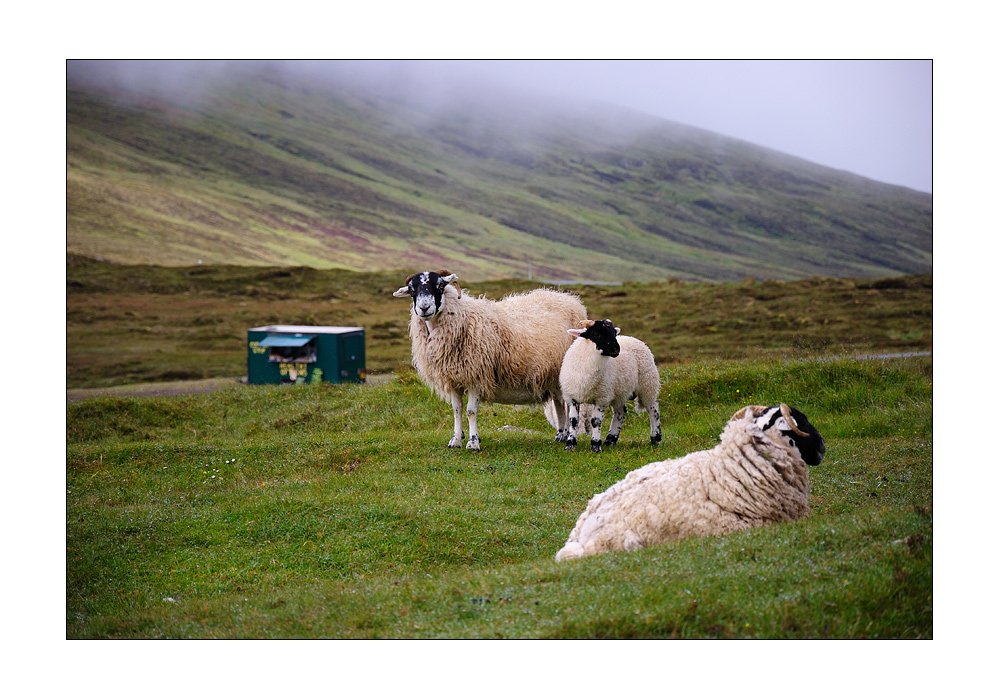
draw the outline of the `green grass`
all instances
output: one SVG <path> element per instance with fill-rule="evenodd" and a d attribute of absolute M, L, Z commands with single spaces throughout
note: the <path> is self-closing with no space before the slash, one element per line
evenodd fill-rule
<path fill-rule="evenodd" d="M 67 404 L 66 541 L 66 633 L 68 638 L 499 638 L 929 638 L 933 636 L 932 562 L 933 542 L 931 363 L 928 358 L 830 361 L 804 357 L 796 359 L 703 360 L 661 368 L 664 442 L 650 449 L 641 416 L 632 415 L 617 446 L 598 455 L 561 449 L 539 410 L 487 405 L 481 412 L 482 453 L 445 449 L 451 426 L 450 410 L 407 371 L 380 385 L 232 386 L 209 394 L 152 398 L 97 397 Z M 742 405 L 780 401 L 799 406 L 828 440 L 827 460 L 811 470 L 811 515 L 803 520 L 720 538 L 695 539 L 561 564 L 552 560 L 589 497 L 643 464 L 712 446 L 728 417 Z"/>

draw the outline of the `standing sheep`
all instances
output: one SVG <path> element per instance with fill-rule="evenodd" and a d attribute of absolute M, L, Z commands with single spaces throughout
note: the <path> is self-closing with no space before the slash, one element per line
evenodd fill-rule
<path fill-rule="evenodd" d="M 578 519 L 564 547 L 556 555 L 557 562 L 612 551 L 630 550 L 691 536 L 721 535 L 770 523 L 794 520 L 808 514 L 808 467 L 820 464 L 826 451 L 823 438 L 801 411 L 782 404 L 772 407 L 748 406 L 736 412 L 721 434 L 719 446 L 670 460 L 651 463 L 633 471 L 607 490 L 594 496 Z"/>
<path fill-rule="evenodd" d="M 631 337 L 618 335 L 620 329 L 613 326 L 609 320 L 579 322 L 584 327 L 568 329 L 568 333 L 576 338 L 564 357 L 560 373 L 560 383 L 564 397 L 569 404 L 569 436 L 565 449 L 575 449 L 581 404 L 593 404 L 594 408 L 588 425 L 583 425 L 583 431 L 592 431 L 591 450 L 601 452 L 601 426 L 606 408 L 612 407 L 613 417 L 605 443 L 609 446 L 617 442 L 627 412 L 626 402 L 635 397 L 637 409 L 648 412 L 650 423 L 650 441 L 654 447 L 661 441 L 660 416 L 658 406 L 660 379 L 652 353 L 642 341 Z"/>
<path fill-rule="evenodd" d="M 409 330 L 413 364 L 422 380 L 443 399 L 451 402 L 454 419 L 454 433 L 447 447 L 460 448 L 464 437 L 462 411 L 463 395 L 468 392 L 469 450 L 480 450 L 477 416 L 480 401 L 510 404 L 536 404 L 552 399 L 557 411 L 557 440 L 565 441 L 567 433 L 566 410 L 559 383 L 559 375 L 562 359 L 571 342 L 565 331 L 586 314 L 585 308 L 577 295 L 546 289 L 537 289 L 527 293 L 510 295 L 499 301 L 464 295 L 457 283 L 457 275 L 442 271 L 412 274 L 393 295 L 397 297 L 411 296 L 412 302 Z"/>

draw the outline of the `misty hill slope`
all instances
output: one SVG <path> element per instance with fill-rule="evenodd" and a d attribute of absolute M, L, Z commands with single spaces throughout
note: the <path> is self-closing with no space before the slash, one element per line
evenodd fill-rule
<path fill-rule="evenodd" d="M 451 99 L 447 110 L 411 94 L 404 98 L 255 65 L 252 70 L 213 75 L 188 85 L 197 97 L 148 88 L 110 89 L 70 77 L 67 94 L 67 252 L 124 263 L 293 265 L 360 270 L 450 268 L 468 280 L 528 275 L 529 262 L 534 278 L 649 281 L 671 278 L 732 282 L 747 277 L 790 279 L 813 276 L 870 277 L 932 271 L 931 195 L 875 182 L 710 133 L 608 107 L 571 112 L 506 94 L 487 101 Z"/>

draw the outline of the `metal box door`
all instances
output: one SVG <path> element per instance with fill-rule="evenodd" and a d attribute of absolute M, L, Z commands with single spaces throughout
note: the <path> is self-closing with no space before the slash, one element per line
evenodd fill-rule
<path fill-rule="evenodd" d="M 365 341 L 363 333 L 352 333 L 341 335 L 338 355 L 340 374 L 338 380 L 342 382 L 365 382 Z"/>

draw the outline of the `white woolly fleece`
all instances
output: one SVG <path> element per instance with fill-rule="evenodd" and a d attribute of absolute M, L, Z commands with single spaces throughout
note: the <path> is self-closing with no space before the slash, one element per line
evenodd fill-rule
<path fill-rule="evenodd" d="M 770 523 L 794 520 L 808 514 L 808 468 L 795 447 L 775 427 L 765 432 L 755 421 L 767 408 L 749 405 L 735 414 L 720 435 L 720 445 L 675 459 L 651 463 L 633 471 L 606 491 L 594 496 L 578 519 L 565 545 L 556 555 L 556 560 L 565 560 L 618 550 L 629 550 L 692 536 L 719 535 Z"/>
<path fill-rule="evenodd" d="M 621 406 L 635 394 L 637 401 L 637 409 L 648 410 L 657 399 L 660 387 L 659 375 L 652 353 L 643 342 L 633 337 L 619 335 L 617 339 L 620 349 L 620 356 L 613 358 L 602 355 L 593 342 L 584 338 L 576 338 L 565 355 L 560 372 L 560 384 L 566 400 L 593 404 L 597 406 Z"/>
<path fill-rule="evenodd" d="M 461 392 L 477 391 L 482 401 L 500 403 L 540 403 L 550 396 L 560 401 L 559 373 L 563 357 L 572 339 L 565 331 L 587 315 L 585 307 L 576 295 L 544 288 L 508 296 L 499 301 L 459 293 L 452 284 L 445 288 L 442 303 L 443 311 L 428 324 L 411 312 L 409 328 L 413 364 L 422 380 L 444 400 L 450 400 L 451 389 Z"/>

